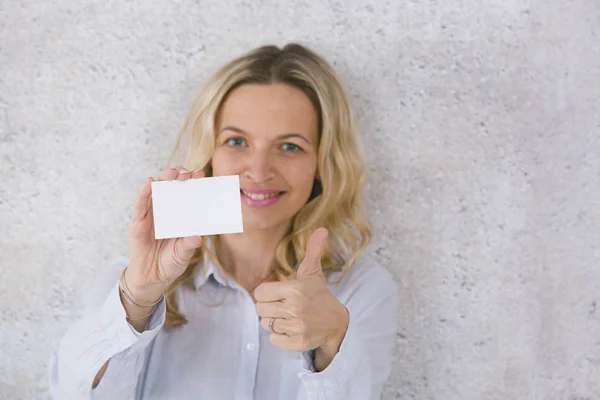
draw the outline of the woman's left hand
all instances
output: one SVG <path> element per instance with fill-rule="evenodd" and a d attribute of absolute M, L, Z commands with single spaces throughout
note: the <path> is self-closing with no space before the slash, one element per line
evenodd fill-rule
<path fill-rule="evenodd" d="M 306 254 L 297 271 L 297 279 L 280 282 L 268 282 L 260 284 L 254 291 L 257 313 L 262 319 L 262 326 L 271 332 L 270 340 L 274 345 L 287 350 L 301 352 L 316 349 L 314 365 L 318 371 L 325 369 L 338 351 L 348 327 L 349 315 L 346 308 L 329 289 L 321 265 L 321 251 L 326 242 L 328 231 L 324 228 L 319 228 L 312 235 L 307 244 Z"/>

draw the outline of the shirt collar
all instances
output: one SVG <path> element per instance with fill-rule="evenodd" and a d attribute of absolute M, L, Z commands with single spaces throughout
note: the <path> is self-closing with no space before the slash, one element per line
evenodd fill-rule
<path fill-rule="evenodd" d="M 220 267 L 219 267 L 211 260 L 206 251 L 203 251 L 203 259 L 202 263 L 198 269 L 193 279 L 194 286 L 197 290 L 206 283 L 211 276 L 220 284 L 224 286 L 231 286 L 227 281 L 228 281 Z M 204 246 L 206 245 L 210 246 L 210 243 L 207 239 L 203 245 Z"/>

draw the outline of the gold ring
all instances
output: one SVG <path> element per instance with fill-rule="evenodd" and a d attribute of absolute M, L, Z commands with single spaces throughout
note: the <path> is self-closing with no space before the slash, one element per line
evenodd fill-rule
<path fill-rule="evenodd" d="M 276 333 L 273 329 L 273 325 L 275 318 L 271 318 L 269 322 L 268 327 L 269 331 L 273 332 L 271 333 Z"/>

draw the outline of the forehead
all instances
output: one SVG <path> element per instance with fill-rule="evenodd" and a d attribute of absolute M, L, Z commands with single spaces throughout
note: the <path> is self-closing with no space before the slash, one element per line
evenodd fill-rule
<path fill-rule="evenodd" d="M 309 98 L 299 89 L 283 83 L 274 83 L 272 84 L 245 84 L 235 89 L 228 95 L 219 112 L 217 126 L 234 125 L 252 134 L 268 133 L 277 134 L 288 132 L 296 132 L 317 137 L 317 114 Z"/>

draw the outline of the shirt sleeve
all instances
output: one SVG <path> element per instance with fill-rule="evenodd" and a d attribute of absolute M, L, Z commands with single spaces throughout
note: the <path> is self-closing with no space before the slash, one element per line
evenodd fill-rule
<path fill-rule="evenodd" d="M 143 366 L 146 349 L 164 324 L 166 309 L 164 298 L 158 305 L 150 319 L 146 330 L 140 334 L 127 322 L 125 311 L 120 299 L 118 284 L 113 283 L 112 288 L 102 304 L 98 307 L 87 310 L 82 318 L 75 322 L 62 338 L 50 361 L 50 388 L 54 400 L 89 399 L 109 399 L 114 400 L 125 399 L 129 400 L 134 399 L 139 375 Z M 93 380 L 102 366 L 110 359 L 109 365 L 98 386 L 92 390 Z"/>
<path fill-rule="evenodd" d="M 360 279 L 352 285 L 342 300 L 350 314 L 349 326 L 339 351 L 326 369 L 316 373 L 313 364 L 313 352 L 302 353 L 302 372 L 298 373 L 303 385 L 297 400 L 371 400 L 380 399 L 383 385 L 389 376 L 391 363 L 391 352 L 397 329 L 397 288 L 389 273 L 382 266 L 371 272 L 368 279 Z M 376 279 L 372 278 L 376 273 Z"/>

